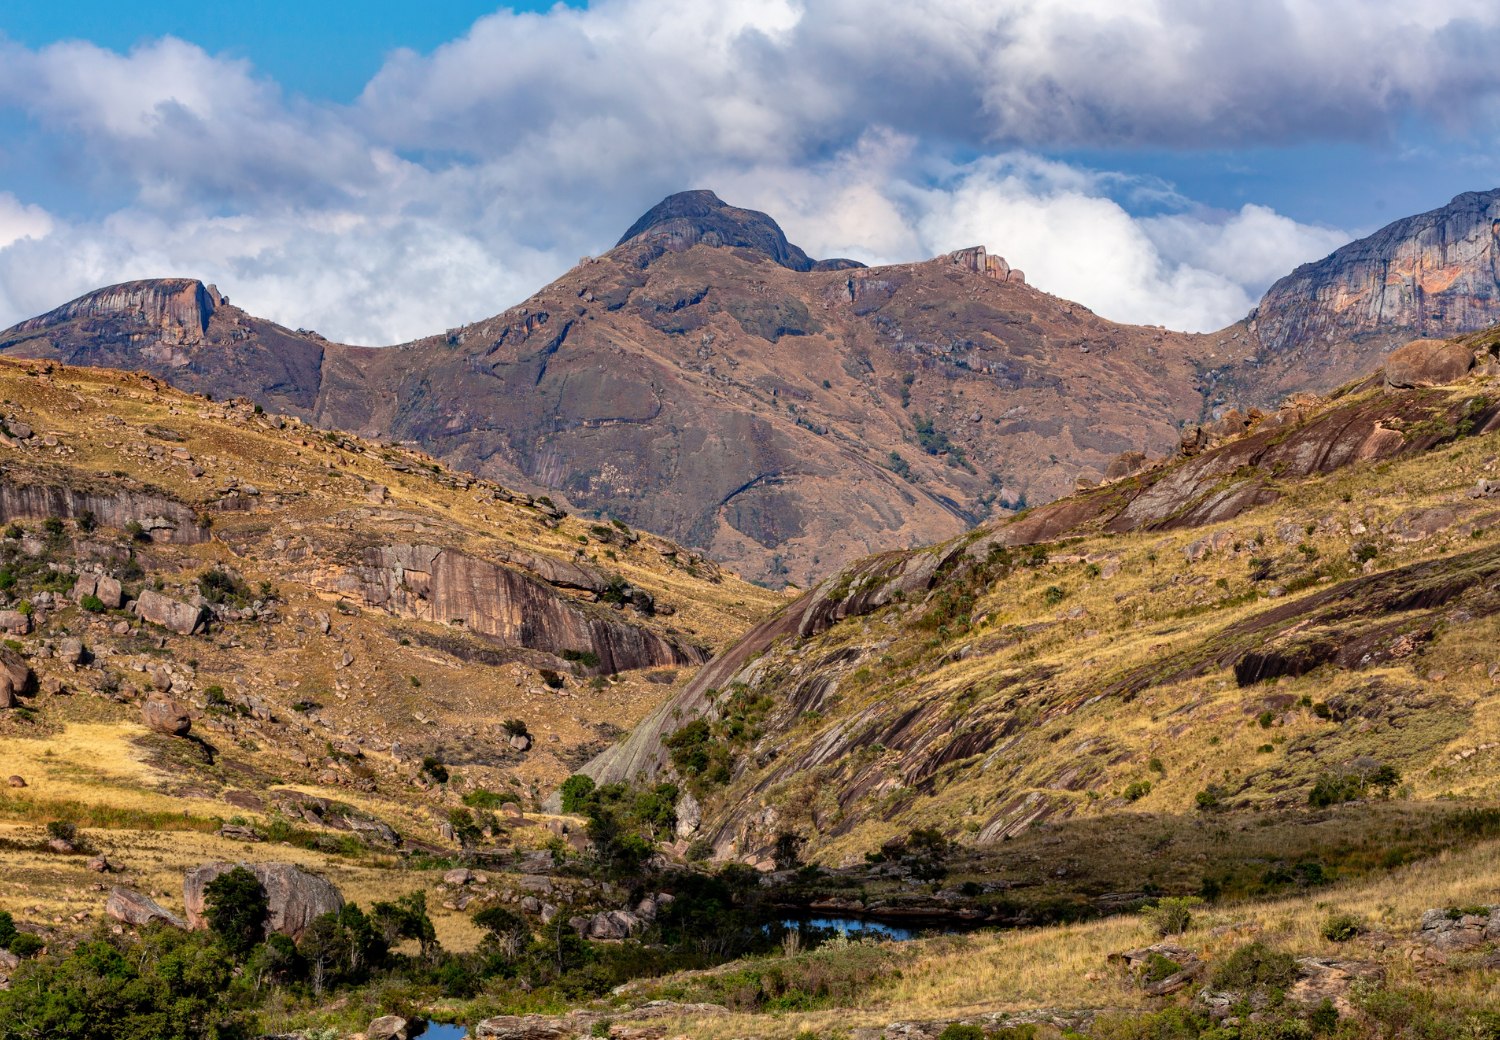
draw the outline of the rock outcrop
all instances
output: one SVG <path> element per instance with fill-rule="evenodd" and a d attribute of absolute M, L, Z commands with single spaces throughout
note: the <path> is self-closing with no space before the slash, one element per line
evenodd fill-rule
<path fill-rule="evenodd" d="M 833 270 L 865 266 L 850 260 L 813 261 L 803 250 L 789 242 L 779 225 L 765 213 L 726 205 L 712 190 L 693 190 L 673 194 L 654 206 L 624 233 L 616 246 L 641 242 L 663 251 L 682 252 L 700 243 L 720 247 L 743 248 L 765 255 L 780 265 L 794 271 Z"/>
<path fill-rule="evenodd" d="M 0 471 L 0 521 L 23 520 L 42 520 L 53 517 L 76 517 L 91 513 L 97 523 L 122 530 L 132 522 L 140 524 L 153 540 L 178 544 L 199 544 L 209 539 L 209 528 L 192 509 L 164 495 L 151 492 L 101 486 L 82 487 L 35 481 L 16 471 Z"/>
<path fill-rule="evenodd" d="M 1405 389 L 1446 385 L 1456 383 L 1465 377 L 1474 365 L 1474 350 L 1461 343 L 1430 339 L 1415 340 L 1392 352 L 1386 360 L 1384 371 L 1386 385 L 1392 388 Z"/>
<path fill-rule="evenodd" d="M 325 913 L 337 912 L 345 903 L 337 886 L 290 863 L 235 864 L 214 861 L 191 870 L 184 877 L 184 901 L 190 926 L 196 930 L 208 926 L 204 916 L 206 887 L 211 880 L 241 865 L 253 872 L 266 892 L 268 903 L 267 929 L 299 940 L 313 920 Z"/>
<path fill-rule="evenodd" d="M 120 581 L 110 576 L 92 573 L 79 574 L 72 590 L 72 597 L 75 602 L 81 603 L 89 596 L 97 597 L 105 609 L 119 609 L 123 604 L 123 589 Z"/>
<path fill-rule="evenodd" d="M 359 564 L 322 579 L 328 589 L 401 616 L 441 622 L 461 621 L 466 629 L 505 645 L 544 651 L 555 655 L 589 653 L 598 657 L 597 671 L 610 673 L 639 668 L 699 664 L 707 658 L 698 648 L 675 645 L 657 634 L 628 621 L 608 607 L 588 608 L 561 594 L 547 584 L 516 569 L 480 559 L 457 550 L 428 545 L 395 545 L 366 549 Z M 555 568 L 565 586 L 577 587 L 594 580 L 586 568 Z"/>

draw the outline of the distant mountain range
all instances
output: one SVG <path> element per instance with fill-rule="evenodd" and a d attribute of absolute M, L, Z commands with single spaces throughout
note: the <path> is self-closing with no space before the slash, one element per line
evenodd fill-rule
<path fill-rule="evenodd" d="M 1500 321 L 1500 278 L 1494 243 L 1500 192 L 1464 194 L 1444 208 L 1398 222 L 1278 281 L 1248 318 L 1216 334 L 1193 335 L 1114 323 L 1028 285 L 1020 272 L 979 246 L 919 263 L 868 269 L 851 260 L 814 260 L 790 242 L 769 215 L 726 205 L 709 191 L 674 194 L 644 215 L 609 253 L 585 261 L 529 299 L 489 319 L 389 349 L 353 347 L 254 317 L 195 279 L 159 279 L 103 288 L 0 334 L 0 353 L 151 372 L 188 390 L 247 399 L 327 427 L 418 445 L 449 464 L 694 544 L 758 581 L 807 583 L 868 552 L 940 541 L 994 515 L 1063 496 L 1076 485 L 1176 449 L 1182 428 L 1236 407 L 1270 406 L 1290 390 L 1325 390 L 1374 367 L 1390 345 L 1412 337 L 1451 335 Z"/>

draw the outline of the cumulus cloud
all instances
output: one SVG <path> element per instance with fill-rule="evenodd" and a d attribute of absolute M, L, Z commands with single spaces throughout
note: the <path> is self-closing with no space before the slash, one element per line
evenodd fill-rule
<path fill-rule="evenodd" d="M 981 241 L 1026 270 L 1033 283 L 1118 319 L 1204 329 L 1242 316 L 1271 279 L 1347 240 L 1348 231 L 1302 225 L 1259 203 L 1217 213 L 1178 197 L 1170 185 L 1046 159 L 1064 148 L 1242 148 L 1314 141 L 1394 139 L 1412 119 L 1492 130 L 1500 84 L 1500 10 L 1489 0 L 1280 0 L 1240 6 L 1193 0 L 752 0 L 596 0 L 586 9 L 494 13 L 433 53 L 396 52 L 348 107 L 291 96 L 248 64 L 167 37 L 119 54 L 79 41 L 33 50 L 0 40 L 0 108 L 19 114 L 40 146 L 7 156 L 13 170 L 38 162 L 78 194 L 76 212 L 54 203 L 50 214 L 0 193 L 0 324 L 15 320 L 104 282 L 162 274 L 198 274 L 261 314 L 355 342 L 392 342 L 492 313 L 596 251 L 666 192 L 700 186 L 774 214 L 810 252 L 879 262 L 912 260 Z"/>

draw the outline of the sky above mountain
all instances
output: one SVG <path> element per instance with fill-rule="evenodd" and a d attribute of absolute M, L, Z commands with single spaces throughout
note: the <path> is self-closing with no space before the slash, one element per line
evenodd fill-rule
<path fill-rule="evenodd" d="M 1026 271 L 1033 284 L 1119 320 L 1212 330 L 1243 316 L 1275 277 L 1395 218 L 1441 205 L 1458 192 L 1499 186 L 1500 8 L 1490 0 L 1275 0 L 1241 5 L 1185 0 L 643 0 L 548 5 L 268 2 L 217 9 L 171 0 L 145 5 L 11 1 L 0 12 L 0 326 L 47 309 L 93 287 L 133 278 L 184 274 L 212 281 L 248 310 L 345 341 L 386 344 L 494 314 L 613 241 L 643 211 L 674 190 L 709 187 L 730 203 L 766 210 L 813 256 L 848 256 L 871 263 L 912 261 L 981 242 Z"/>

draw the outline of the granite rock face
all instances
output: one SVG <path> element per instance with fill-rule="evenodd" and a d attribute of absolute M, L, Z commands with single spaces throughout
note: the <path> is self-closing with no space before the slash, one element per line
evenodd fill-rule
<path fill-rule="evenodd" d="M 1500 190 L 1459 194 L 1445 206 L 1391 223 L 1374 234 L 1344 246 L 1318 262 L 1303 265 L 1271 286 L 1248 319 L 1250 340 L 1259 354 L 1253 364 L 1237 367 L 1234 376 L 1250 403 L 1267 404 L 1283 393 L 1301 389 L 1327 390 L 1374 368 L 1385 351 L 1412 338 L 1441 338 L 1481 329 L 1500 321 Z"/>
<path fill-rule="evenodd" d="M 638 668 L 700 664 L 707 656 L 693 646 L 679 646 L 626 620 L 619 610 L 581 605 L 541 580 L 513 568 L 484 560 L 454 549 L 428 545 L 392 545 L 365 549 L 358 564 L 322 578 L 325 587 L 400 616 L 443 622 L 461 621 L 466 629 L 503 645 L 539 650 L 558 655 L 587 650 L 598 657 L 597 671 L 608 673 Z M 575 566 L 557 573 L 565 588 L 593 583 L 588 571 Z"/>

